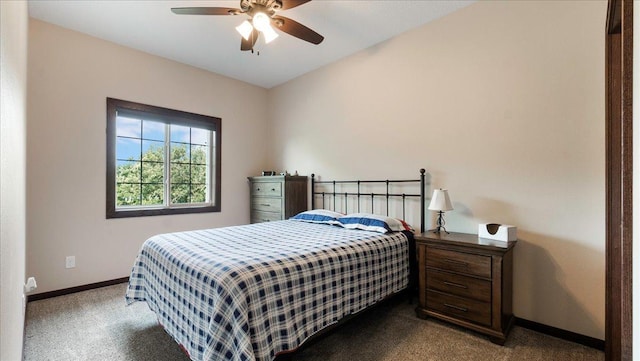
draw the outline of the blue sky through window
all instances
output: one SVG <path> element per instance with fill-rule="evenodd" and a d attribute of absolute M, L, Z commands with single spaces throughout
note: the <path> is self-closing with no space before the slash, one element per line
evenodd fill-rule
<path fill-rule="evenodd" d="M 165 136 L 165 124 L 158 122 L 143 120 L 121 116 L 118 116 L 116 120 L 116 158 L 119 160 L 140 160 L 141 154 L 146 152 L 150 147 L 163 147 Z M 209 131 L 204 129 L 192 128 L 186 126 L 170 125 L 171 142 L 188 143 L 200 145 L 205 145 L 209 144 Z"/>

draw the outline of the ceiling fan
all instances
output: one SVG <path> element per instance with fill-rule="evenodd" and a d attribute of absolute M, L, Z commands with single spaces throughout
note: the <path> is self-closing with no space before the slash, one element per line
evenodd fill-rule
<path fill-rule="evenodd" d="M 250 17 L 235 29 L 242 35 L 241 46 L 242 51 L 252 50 L 261 32 L 265 38 L 267 44 L 279 35 L 273 30 L 273 26 L 282 31 L 300 39 L 317 45 L 323 41 L 324 37 L 311 29 L 291 19 L 282 16 L 276 15 L 279 11 L 293 8 L 311 1 L 312 0 L 240 0 L 240 9 L 221 7 L 188 7 L 172 8 L 171 11 L 176 14 L 185 15 L 233 15 L 246 14 Z"/>

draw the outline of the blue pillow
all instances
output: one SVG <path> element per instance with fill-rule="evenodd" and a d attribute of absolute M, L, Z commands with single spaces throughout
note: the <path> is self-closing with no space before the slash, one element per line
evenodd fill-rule
<path fill-rule="evenodd" d="M 358 229 L 383 233 L 408 230 L 411 231 L 411 227 L 403 221 L 393 218 L 385 216 L 365 213 L 355 213 L 343 216 L 338 219 L 339 224 L 348 229 Z"/>
<path fill-rule="evenodd" d="M 290 220 L 307 222 L 312 223 L 338 224 L 338 218 L 344 215 L 341 213 L 323 209 L 316 209 L 302 212 L 290 218 Z"/>

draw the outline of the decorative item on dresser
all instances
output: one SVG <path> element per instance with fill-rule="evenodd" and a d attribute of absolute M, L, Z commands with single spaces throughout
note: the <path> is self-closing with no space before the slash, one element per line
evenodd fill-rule
<path fill-rule="evenodd" d="M 430 316 L 450 322 L 487 335 L 493 343 L 503 345 L 514 322 L 512 307 L 512 286 L 513 248 L 517 241 L 504 242 L 480 238 L 476 235 L 451 232 L 450 234 L 427 232 L 415 235 L 419 268 L 419 305 L 416 309 L 417 317 L 424 318 Z"/>
<path fill-rule="evenodd" d="M 307 176 L 286 176 L 266 176 L 248 177 L 250 184 L 250 223 L 257 223 L 281 220 L 287 219 L 300 212 L 307 210 Z"/>

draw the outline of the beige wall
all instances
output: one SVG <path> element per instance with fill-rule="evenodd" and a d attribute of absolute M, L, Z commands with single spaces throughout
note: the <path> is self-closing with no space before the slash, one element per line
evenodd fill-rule
<path fill-rule="evenodd" d="M 23 325 L 24 327 L 23 284 L 25 280 L 25 224 L 26 192 L 25 187 L 26 163 L 26 110 L 28 13 L 26 2 L 22 1 L 2 2 L 0 4 L 0 171 L 0 354 L 0 360 L 22 360 Z"/>
<path fill-rule="evenodd" d="M 39 293 L 128 276 L 136 254 L 143 241 L 153 234 L 190 229 L 208 228 L 248 222 L 248 186 L 246 177 L 259 171 L 266 162 L 266 90 L 261 88 L 114 44 L 36 20 L 31 19 L 29 31 L 27 179 L 27 254 L 28 274 L 37 277 Z M 106 96 L 222 118 L 222 212 L 201 214 L 113 219 L 105 220 L 106 134 Z M 65 269 L 65 256 L 76 256 L 76 269 Z"/>
<path fill-rule="evenodd" d="M 327 178 L 412 177 L 421 166 L 429 171 L 431 188 L 448 188 L 456 209 L 446 214 L 449 230 L 477 233 L 477 223 L 496 222 L 517 225 L 520 240 L 515 250 L 514 311 L 516 316 L 604 340 L 605 219 L 604 134 L 604 41 L 605 1 L 481 1 L 448 16 L 301 77 L 269 91 L 270 159 L 276 169 L 298 170 L 302 174 L 316 173 Z"/>

